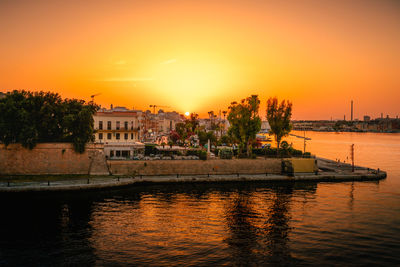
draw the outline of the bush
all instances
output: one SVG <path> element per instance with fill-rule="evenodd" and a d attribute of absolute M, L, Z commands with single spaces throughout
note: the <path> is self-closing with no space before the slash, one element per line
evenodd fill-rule
<path fill-rule="evenodd" d="M 193 149 L 191 150 L 187 150 L 186 153 L 187 156 L 199 156 L 199 152 L 202 150 Z"/>
<path fill-rule="evenodd" d="M 303 155 L 302 151 L 300 150 L 295 149 L 291 147 L 288 149 L 288 151 L 291 156 L 300 157 Z"/>
<path fill-rule="evenodd" d="M 199 151 L 198 155 L 199 159 L 203 160 L 207 160 L 207 151 L 205 151 L 199 150 L 198 153 Z"/>
<path fill-rule="evenodd" d="M 311 153 L 309 152 L 305 152 L 303 155 L 303 157 L 308 158 L 312 157 L 311 156 Z"/>
<path fill-rule="evenodd" d="M 156 144 L 145 144 L 145 155 L 148 156 L 151 154 L 158 154 L 159 152 L 157 148 L 156 149 Z"/>
<path fill-rule="evenodd" d="M 289 147 L 289 145 L 287 141 L 282 141 L 281 144 L 281 148 L 285 150 L 287 150 Z"/>
<path fill-rule="evenodd" d="M 233 151 L 230 149 L 220 149 L 218 155 L 221 159 L 232 159 L 233 155 Z"/>

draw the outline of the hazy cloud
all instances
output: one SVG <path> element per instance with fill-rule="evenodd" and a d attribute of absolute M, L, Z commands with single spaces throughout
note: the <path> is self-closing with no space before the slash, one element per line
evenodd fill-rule
<path fill-rule="evenodd" d="M 127 63 L 126 60 L 119 60 L 113 63 L 116 65 L 125 65 Z"/>
<path fill-rule="evenodd" d="M 150 81 L 154 80 L 154 78 L 148 77 L 123 77 L 119 78 L 109 78 L 102 81 L 111 82 L 139 82 Z"/>
<path fill-rule="evenodd" d="M 166 65 L 167 64 L 171 64 L 177 62 L 177 59 L 173 58 L 175 59 L 171 59 L 161 62 L 160 64 Z"/>

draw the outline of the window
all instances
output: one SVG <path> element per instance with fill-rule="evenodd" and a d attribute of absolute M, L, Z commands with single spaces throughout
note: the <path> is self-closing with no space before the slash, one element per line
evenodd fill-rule
<path fill-rule="evenodd" d="M 116 157 L 120 157 L 121 155 L 121 151 L 116 151 Z"/>
<path fill-rule="evenodd" d="M 116 130 L 119 130 L 120 128 L 120 121 L 117 121 L 116 124 Z"/>
<path fill-rule="evenodd" d="M 107 133 L 107 139 L 110 140 L 111 140 L 112 136 L 111 133 Z"/>
<path fill-rule="evenodd" d="M 132 132 L 131 134 L 131 138 L 133 141 L 134 137 L 134 134 Z"/>
<path fill-rule="evenodd" d="M 99 129 L 102 130 L 103 128 L 103 121 L 99 121 Z"/>
<path fill-rule="evenodd" d="M 133 130 L 134 126 L 134 122 L 132 120 L 131 122 L 131 130 Z"/>
<path fill-rule="evenodd" d="M 119 140 L 120 138 L 120 133 L 116 133 L 116 139 Z"/>
<path fill-rule="evenodd" d="M 110 152 L 110 157 L 114 157 L 114 151 L 112 149 Z"/>
<path fill-rule="evenodd" d="M 128 122 L 126 121 L 125 120 L 124 125 L 125 130 L 128 130 Z"/>
<path fill-rule="evenodd" d="M 107 124 L 107 130 L 111 130 L 111 121 L 108 121 Z"/>
<path fill-rule="evenodd" d="M 130 151 L 121 151 L 122 153 L 122 157 L 129 158 L 130 155 Z"/>
<path fill-rule="evenodd" d="M 124 139 L 127 140 L 128 138 L 128 133 L 125 133 L 124 135 Z"/>
<path fill-rule="evenodd" d="M 100 133 L 99 132 L 98 137 L 100 140 L 103 139 L 103 133 Z"/>

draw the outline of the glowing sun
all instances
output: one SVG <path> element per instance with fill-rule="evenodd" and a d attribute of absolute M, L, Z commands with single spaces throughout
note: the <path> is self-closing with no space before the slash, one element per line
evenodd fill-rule
<path fill-rule="evenodd" d="M 185 116 L 189 116 L 191 114 L 188 112 L 189 111 L 185 112 Z"/>

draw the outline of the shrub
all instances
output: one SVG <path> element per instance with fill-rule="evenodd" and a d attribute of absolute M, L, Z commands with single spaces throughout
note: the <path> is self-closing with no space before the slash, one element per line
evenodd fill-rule
<path fill-rule="evenodd" d="M 288 149 L 288 151 L 291 156 L 300 157 L 303 155 L 302 151 L 300 150 L 295 149 L 291 147 Z"/>
<path fill-rule="evenodd" d="M 232 159 L 233 155 L 233 151 L 230 149 L 220 149 L 218 154 L 221 159 Z"/>
<path fill-rule="evenodd" d="M 158 154 L 158 149 L 156 149 L 156 144 L 145 144 L 145 155 L 148 156 L 151 154 Z"/>
<path fill-rule="evenodd" d="M 207 151 L 199 150 L 198 153 L 199 151 L 198 155 L 199 159 L 203 160 L 207 160 Z"/>
<path fill-rule="evenodd" d="M 287 150 L 289 147 L 289 145 L 287 141 L 282 141 L 281 144 L 281 148 L 285 150 Z"/>
<path fill-rule="evenodd" d="M 199 156 L 199 152 L 202 150 L 192 149 L 191 150 L 187 150 L 186 153 L 187 156 Z"/>

